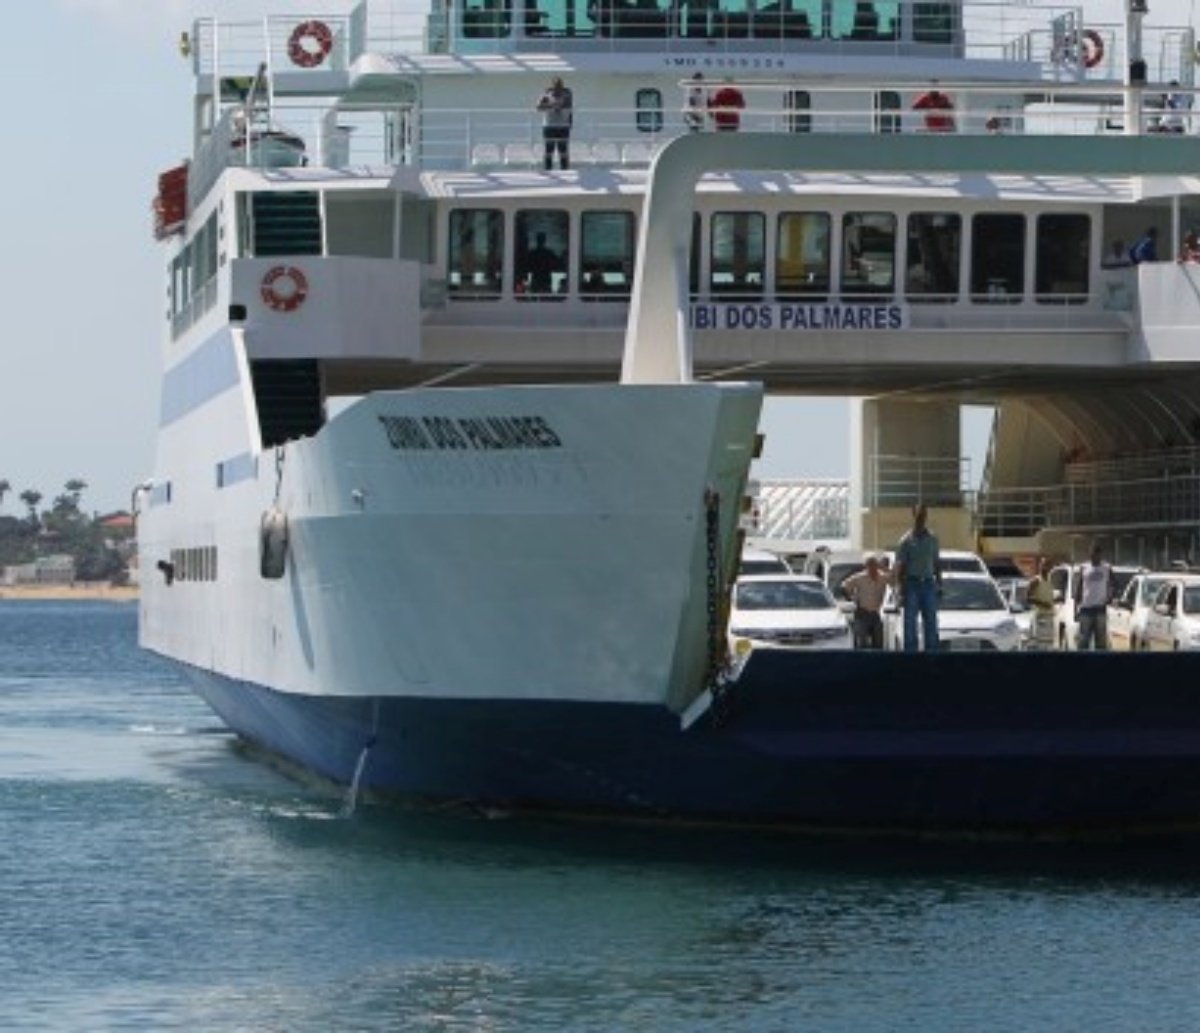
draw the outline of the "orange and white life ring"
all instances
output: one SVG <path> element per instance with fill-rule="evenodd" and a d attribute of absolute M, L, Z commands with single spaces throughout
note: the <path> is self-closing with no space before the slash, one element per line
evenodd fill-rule
<path fill-rule="evenodd" d="M 318 20 L 308 20 L 297 25 L 289 37 L 287 50 L 290 60 L 299 67 L 312 68 L 322 64 L 333 48 L 333 32 L 326 23 Z"/>
<path fill-rule="evenodd" d="M 265 274 L 260 286 L 261 297 L 266 305 L 274 311 L 289 312 L 296 310 L 306 299 L 308 292 L 308 281 L 302 271 L 296 267 L 279 265 L 272 268 Z"/>
<path fill-rule="evenodd" d="M 1100 64 L 1104 57 L 1105 49 L 1103 40 L 1098 31 L 1088 29 L 1081 34 L 1083 47 L 1082 56 L 1083 63 L 1086 68 L 1092 68 Z"/>

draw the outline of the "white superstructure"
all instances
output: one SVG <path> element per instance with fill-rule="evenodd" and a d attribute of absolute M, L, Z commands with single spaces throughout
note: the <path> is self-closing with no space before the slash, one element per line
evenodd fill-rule
<path fill-rule="evenodd" d="M 169 248 L 159 447 L 152 482 L 139 494 L 143 644 L 227 685 L 309 699 L 491 699 L 664 705 L 678 715 L 713 687 L 762 390 L 858 396 L 849 514 L 854 547 L 892 542 L 916 497 L 936 510 L 946 546 L 990 536 L 1027 547 L 1084 533 L 1077 492 L 1055 509 L 1062 486 L 1121 484 L 1129 454 L 1160 453 L 1185 466 L 1199 453 L 1200 264 L 1108 262 L 1152 227 L 1168 260 L 1195 218 L 1200 152 L 1191 110 L 1194 33 L 1180 28 L 1088 23 L 1080 6 L 825 0 L 625 3 L 572 0 L 436 2 L 419 23 L 373 1 L 328 14 L 245 23 L 197 22 L 183 43 L 196 75 L 194 156 L 160 181 L 156 229 Z M 987 497 L 972 507 L 959 475 L 958 406 L 997 405 Z M 538 96 L 557 77 L 573 91 L 569 168 L 544 168 Z M 1141 508 L 1108 511 L 1092 492 L 1091 524 L 1163 534 L 1146 512 L 1156 488 L 1139 493 Z M 700 132 L 689 131 L 695 90 L 707 99 Z M 1171 513 L 1182 544 L 1200 513 Z M 1169 89 L 1178 117 L 1168 133 L 1159 101 Z M 926 109 L 931 89 L 951 98 L 952 111 Z M 1009 523 L 988 528 L 989 503 Z"/>

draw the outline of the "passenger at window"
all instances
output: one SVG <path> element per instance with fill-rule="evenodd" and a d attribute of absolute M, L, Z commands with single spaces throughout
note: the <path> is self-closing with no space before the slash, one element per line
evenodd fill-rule
<path fill-rule="evenodd" d="M 1163 106 L 1165 113 L 1160 120 L 1160 132 L 1181 134 L 1185 132 L 1185 125 L 1192 102 L 1192 95 L 1183 93 L 1180 89 L 1178 80 L 1170 80 L 1171 91 L 1163 96 Z"/>
<path fill-rule="evenodd" d="M 743 95 L 729 77 L 724 82 L 708 99 L 708 108 L 716 131 L 737 131 L 740 127 L 740 112 L 746 107 Z"/>
<path fill-rule="evenodd" d="M 1157 242 L 1158 232 L 1155 227 L 1149 227 L 1141 239 L 1130 249 L 1129 257 L 1132 264 L 1136 265 L 1146 262 L 1152 262 L 1157 261 Z"/>
<path fill-rule="evenodd" d="M 913 111 L 923 112 L 925 132 L 956 132 L 953 101 L 949 96 L 939 90 L 935 81 L 931 89 L 920 95 L 913 104 Z"/>
<path fill-rule="evenodd" d="M 526 270 L 528 278 L 527 293 L 536 294 L 544 294 L 551 293 L 553 289 L 553 274 L 559 270 L 560 263 L 559 256 L 552 250 L 546 246 L 546 233 L 538 232 L 535 239 L 535 246 L 526 255 Z"/>
<path fill-rule="evenodd" d="M 550 87 L 540 96 L 535 109 L 543 114 L 544 170 L 550 170 L 553 164 L 554 154 L 558 154 L 559 168 L 566 171 L 569 167 L 569 140 L 573 119 L 573 99 L 571 90 L 567 88 L 560 77 L 554 77 Z"/>

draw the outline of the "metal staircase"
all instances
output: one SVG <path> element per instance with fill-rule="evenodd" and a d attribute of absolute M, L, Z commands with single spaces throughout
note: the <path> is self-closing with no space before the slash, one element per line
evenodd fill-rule
<path fill-rule="evenodd" d="M 312 436 L 324 423 L 319 363 L 315 360 L 302 359 L 298 360 L 261 360 L 250 363 L 263 448 L 269 448 L 293 439 Z"/>
<path fill-rule="evenodd" d="M 323 251 L 321 218 L 319 197 L 316 192 L 254 193 L 252 200 L 253 254 L 258 257 L 306 255 L 321 255 Z"/>

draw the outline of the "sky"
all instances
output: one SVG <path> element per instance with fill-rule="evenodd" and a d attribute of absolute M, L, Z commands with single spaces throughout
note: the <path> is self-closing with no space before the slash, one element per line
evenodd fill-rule
<path fill-rule="evenodd" d="M 13 486 L 0 511 L 11 513 L 24 509 L 15 497 L 28 488 L 38 490 L 47 506 L 72 477 L 88 482 L 82 506 L 98 513 L 128 508 L 133 487 L 152 473 L 158 406 L 164 303 L 164 251 L 153 239 L 150 206 L 158 174 L 189 154 L 191 127 L 191 68 L 177 51 L 178 36 L 198 16 L 247 19 L 266 13 L 316 15 L 350 10 L 346 0 L 8 0 L 7 48 L 0 76 L 13 103 L 6 125 L 6 159 L 0 171 L 0 221 L 7 245 L 0 249 L 0 298 L 5 318 L 0 337 L 0 478 Z M 828 399 L 769 404 L 764 419 L 768 451 L 755 473 L 768 477 L 845 477 L 849 471 L 848 402 Z M 1152 23 L 1192 24 L 1194 0 L 1149 0 Z M 1088 15 L 1109 23 L 1122 18 L 1118 0 L 1088 1 Z M 789 442 L 788 449 L 772 449 L 772 442 Z M 978 453 L 974 437 L 963 445 Z"/>

